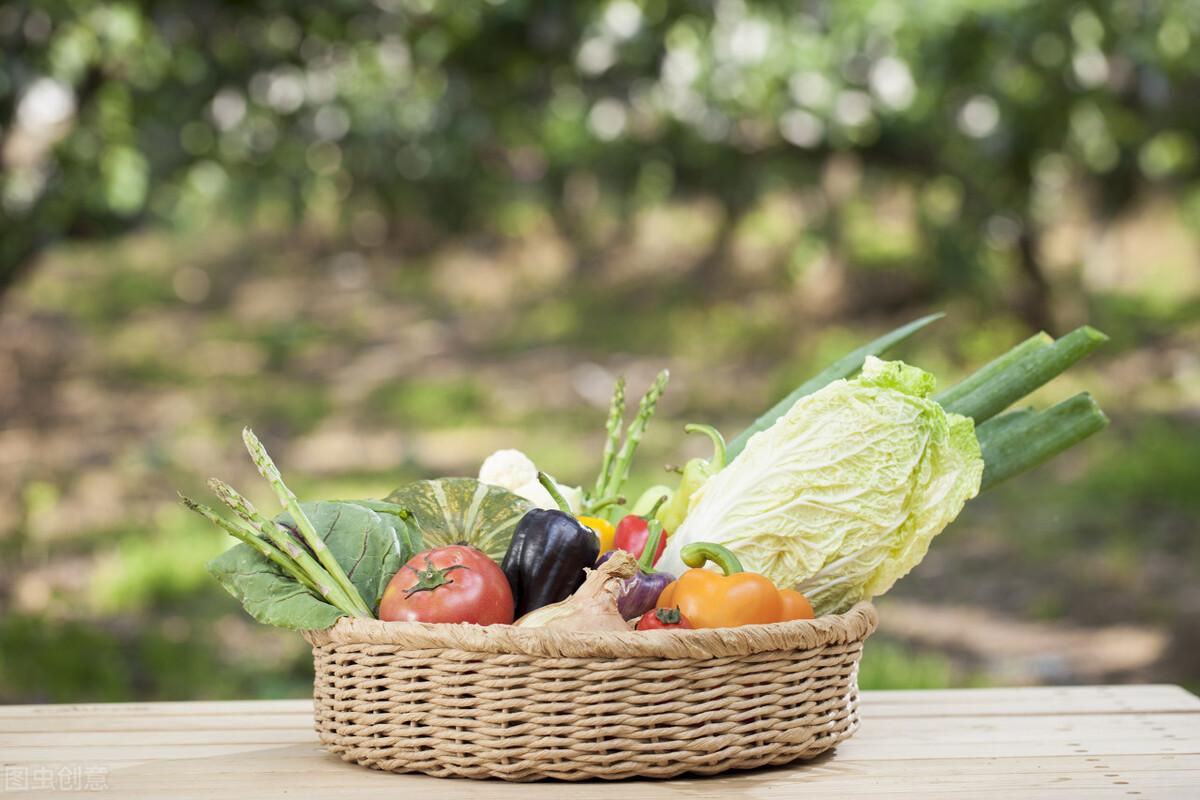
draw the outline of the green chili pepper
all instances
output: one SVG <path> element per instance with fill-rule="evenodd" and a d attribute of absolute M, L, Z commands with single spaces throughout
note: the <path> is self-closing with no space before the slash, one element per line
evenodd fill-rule
<path fill-rule="evenodd" d="M 629 510 L 629 514 L 645 517 L 655 515 L 657 509 L 661 507 L 658 503 L 665 498 L 669 499 L 673 490 L 665 485 L 655 485 L 646 490 L 642 494 L 634 503 Z"/>
<path fill-rule="evenodd" d="M 656 517 L 668 531 L 675 531 L 686 517 L 691 497 L 707 480 L 725 466 L 726 454 L 726 445 L 720 433 L 713 426 L 697 424 L 687 424 L 684 429 L 686 433 L 703 433 L 713 441 L 714 453 L 711 459 L 696 458 L 689 460 L 682 470 L 682 477 L 679 485 L 665 505 L 660 509 Z"/>

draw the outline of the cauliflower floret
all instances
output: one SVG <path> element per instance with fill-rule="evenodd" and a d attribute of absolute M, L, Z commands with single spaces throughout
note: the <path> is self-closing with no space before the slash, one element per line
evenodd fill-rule
<path fill-rule="evenodd" d="M 501 449 L 488 456 L 481 466 L 478 477 L 479 481 L 500 487 L 519 495 L 517 489 L 531 482 L 537 484 L 537 468 L 532 460 L 521 451 L 514 449 Z"/>
<path fill-rule="evenodd" d="M 478 478 L 481 482 L 501 487 L 527 500 L 537 507 L 547 509 L 556 509 L 557 505 L 549 493 L 538 481 L 538 470 L 533 461 L 521 451 L 514 449 L 503 449 L 495 452 L 485 459 L 481 466 Z M 556 486 L 574 513 L 579 513 L 582 507 L 582 488 L 561 485 L 556 482 Z"/>

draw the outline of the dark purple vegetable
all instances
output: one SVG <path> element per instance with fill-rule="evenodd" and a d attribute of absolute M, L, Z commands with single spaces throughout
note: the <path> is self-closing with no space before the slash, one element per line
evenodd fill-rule
<path fill-rule="evenodd" d="M 600 547 L 595 533 L 581 524 L 571 515 L 558 510 L 533 509 L 525 514 L 517 525 L 501 567 L 511 586 L 518 618 L 534 610 L 566 599 L 582 585 L 585 579 L 585 568 L 594 563 Z"/>
<path fill-rule="evenodd" d="M 649 523 L 648 537 L 642 554 L 637 563 L 637 571 L 633 577 L 626 580 L 618 599 L 618 609 L 624 619 L 635 619 L 655 607 L 658 597 L 666 586 L 676 578 L 665 572 L 654 571 L 653 564 L 659 543 L 663 535 L 662 524 L 652 518 Z M 610 550 L 599 557 L 597 567 L 613 556 L 617 550 Z"/>

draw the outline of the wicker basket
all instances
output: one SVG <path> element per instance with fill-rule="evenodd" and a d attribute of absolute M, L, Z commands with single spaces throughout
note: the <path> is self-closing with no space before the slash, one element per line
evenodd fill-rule
<path fill-rule="evenodd" d="M 376 769 L 434 775 L 514 780 L 660 777 L 780 764 L 818 755 L 850 737 L 857 728 L 857 671 L 863 643 L 877 623 L 874 607 L 864 603 L 843 614 L 813 620 L 707 630 L 598 633 L 552 632 L 503 626 L 431 625 L 342 618 L 333 628 L 304 634 L 313 646 L 315 725 L 323 744 L 343 759 Z"/>

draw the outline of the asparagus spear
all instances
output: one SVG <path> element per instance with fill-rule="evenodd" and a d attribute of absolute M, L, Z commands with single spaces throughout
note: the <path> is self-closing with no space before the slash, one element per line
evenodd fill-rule
<path fill-rule="evenodd" d="M 598 475 L 592 500 L 597 503 L 605 498 L 604 491 L 609 482 L 613 461 L 620 442 L 626 405 L 625 400 L 625 376 L 620 376 L 615 383 L 606 426 L 606 437 L 600 471 Z M 589 510 L 594 512 L 599 508 L 594 506 Z"/>
<path fill-rule="evenodd" d="M 1016 412 L 998 417 L 980 426 L 977 433 L 981 446 L 985 467 L 980 492 L 986 490 L 1006 479 L 1040 464 L 1107 426 L 1110 422 L 1089 393 L 1084 392 L 1076 395 L 1048 409 L 1034 413 Z"/>
<path fill-rule="evenodd" d="M 645 430 L 669 379 L 669 371 L 664 369 L 660 371 L 640 402 L 636 416 L 627 429 L 624 441 L 613 462 L 611 474 L 601 496 L 606 497 L 618 495 L 628 477 L 633 456 L 644 434 Z"/>
<path fill-rule="evenodd" d="M 351 585 L 352 593 L 341 587 L 333 576 L 293 539 L 289 531 L 261 514 L 250 502 L 227 484 L 216 479 L 210 479 L 209 484 L 214 494 L 250 526 L 261 533 L 282 552 L 290 556 L 303 571 L 309 575 L 322 599 L 354 616 L 372 616 L 365 606 L 356 588 Z"/>
<path fill-rule="evenodd" d="M 300 533 L 321 564 L 333 579 L 334 583 L 350 600 L 359 611 L 358 616 L 372 617 L 371 612 L 357 590 L 304 513 L 295 495 L 285 484 L 278 469 L 261 443 L 248 426 L 243 431 L 243 440 L 259 472 L 270 484 L 281 504 L 291 515 Z"/>
<path fill-rule="evenodd" d="M 948 392 L 953 395 L 948 401 L 938 398 L 946 410 L 975 418 L 976 424 L 981 424 L 1064 371 L 1108 339 L 1106 335 L 1089 326 L 1082 326 L 1047 346 L 1035 348 L 1022 358 L 1012 358 L 1013 353 L 1029 346 L 1028 341 L 980 370 L 989 372 L 986 381 L 976 380 L 976 376 L 970 376 L 963 382 L 971 384 L 966 391 L 960 392 L 956 386 Z"/>
<path fill-rule="evenodd" d="M 315 594 L 327 600 L 327 594 L 285 553 L 279 550 L 252 530 L 247 530 L 223 518 L 210 508 L 180 493 L 180 498 L 185 507 L 203 517 L 213 524 L 221 528 L 234 537 L 253 548 L 280 567 L 283 571 L 298 581 Z"/>
<path fill-rule="evenodd" d="M 770 427 L 794 405 L 797 400 L 815 392 L 836 380 L 849 377 L 859 370 L 869 355 L 878 355 L 907 339 L 924 327 L 943 317 L 944 313 L 936 313 L 918 319 L 906 324 L 844 356 L 798 387 L 760 417 L 749 427 L 729 442 L 727 448 L 727 463 L 737 457 L 754 434 Z"/>

